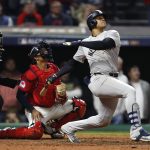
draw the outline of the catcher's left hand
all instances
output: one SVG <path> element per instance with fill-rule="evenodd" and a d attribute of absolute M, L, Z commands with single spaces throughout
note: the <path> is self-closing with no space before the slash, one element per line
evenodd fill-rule
<path fill-rule="evenodd" d="M 66 85 L 64 83 L 60 83 L 62 84 L 56 86 L 56 103 L 59 103 L 64 104 L 65 103 L 67 99 L 66 92 Z"/>

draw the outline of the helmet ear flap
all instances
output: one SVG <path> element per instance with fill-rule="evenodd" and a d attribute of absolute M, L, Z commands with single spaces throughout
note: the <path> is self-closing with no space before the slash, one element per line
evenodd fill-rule
<path fill-rule="evenodd" d="M 87 18 L 87 24 L 90 30 L 91 30 L 96 27 L 97 23 L 96 17 L 101 16 L 103 16 L 105 19 L 105 16 L 102 11 L 98 10 L 96 10 L 90 14 L 89 15 Z"/>
<path fill-rule="evenodd" d="M 97 23 L 96 19 L 94 18 L 92 17 L 94 16 L 89 16 L 87 20 L 87 24 L 90 30 L 91 30 L 96 27 Z"/>
<path fill-rule="evenodd" d="M 96 19 L 92 19 L 94 20 L 91 20 L 90 24 L 91 24 L 92 29 L 96 27 L 97 23 Z"/>

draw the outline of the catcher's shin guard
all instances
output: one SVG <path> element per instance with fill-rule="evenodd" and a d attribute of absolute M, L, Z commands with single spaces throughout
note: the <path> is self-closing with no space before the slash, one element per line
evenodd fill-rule
<path fill-rule="evenodd" d="M 43 133 L 43 128 L 41 122 L 36 122 L 35 124 L 29 127 L 25 127 L 13 128 L 7 128 L 0 130 L 0 139 L 40 139 L 42 137 Z"/>
<path fill-rule="evenodd" d="M 72 98 L 73 102 L 73 111 L 67 114 L 62 118 L 61 119 L 56 121 L 51 124 L 51 127 L 56 129 L 56 130 L 60 129 L 60 127 L 68 122 L 73 121 L 80 119 L 84 116 L 86 109 L 86 103 L 82 100 L 75 97 L 76 98 Z"/>

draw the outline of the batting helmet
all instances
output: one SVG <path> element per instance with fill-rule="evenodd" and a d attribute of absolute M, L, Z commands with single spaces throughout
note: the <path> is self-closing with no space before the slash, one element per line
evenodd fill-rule
<path fill-rule="evenodd" d="M 87 24 L 90 30 L 91 30 L 96 27 L 97 24 L 96 17 L 101 16 L 103 16 L 105 19 L 105 16 L 103 12 L 99 10 L 96 10 L 90 14 L 89 15 L 87 18 Z"/>
<path fill-rule="evenodd" d="M 49 44 L 45 41 L 40 41 L 37 45 L 32 48 L 29 54 L 29 57 L 33 59 L 35 56 L 39 55 L 43 57 L 43 58 L 48 60 L 49 61 L 53 62 L 54 60 L 53 59 L 52 50 Z"/>

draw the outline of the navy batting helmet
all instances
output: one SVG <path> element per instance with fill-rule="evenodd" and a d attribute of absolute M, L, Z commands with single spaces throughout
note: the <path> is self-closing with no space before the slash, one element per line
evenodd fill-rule
<path fill-rule="evenodd" d="M 97 24 L 96 17 L 101 16 L 103 16 L 105 19 L 105 16 L 103 12 L 99 10 L 96 10 L 90 14 L 89 15 L 87 18 L 87 24 L 90 30 L 91 30 L 96 27 Z"/>
<path fill-rule="evenodd" d="M 33 58 L 38 55 L 42 56 L 43 58 L 53 62 L 54 60 L 53 59 L 52 50 L 49 44 L 45 41 L 40 41 L 37 45 L 32 48 L 29 54 L 29 57 Z"/>

